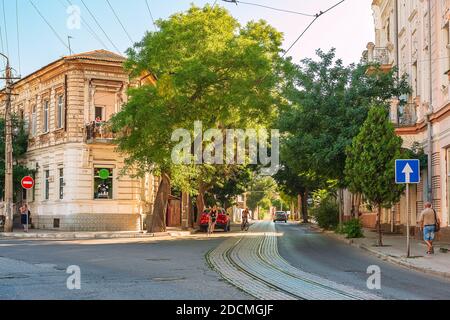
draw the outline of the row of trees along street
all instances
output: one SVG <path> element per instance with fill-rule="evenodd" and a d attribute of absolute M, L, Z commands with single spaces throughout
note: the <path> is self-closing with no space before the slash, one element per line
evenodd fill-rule
<path fill-rule="evenodd" d="M 348 188 L 361 200 L 360 193 L 371 204 L 379 208 L 392 206 L 403 190 L 393 184 L 393 160 L 401 155 L 402 140 L 395 135 L 388 113 L 390 99 L 411 93 L 405 76 L 398 78 L 395 70 L 383 73 L 374 65 L 370 73 L 365 63 L 346 66 L 337 58 L 334 50 L 327 52 L 317 50 L 317 57 L 297 62 L 283 56 L 283 35 L 264 21 L 252 21 L 243 26 L 222 7 L 205 5 L 202 9 L 193 5 L 188 11 L 157 21 L 158 31 L 148 32 L 143 39 L 127 52 L 128 59 L 124 66 L 134 78 L 151 73 L 156 83 L 130 89 L 128 102 L 112 121 L 115 130 L 121 133 L 117 140 L 120 149 L 126 156 L 127 168 L 139 175 L 151 173 L 161 177 L 149 231 L 161 231 L 165 229 L 165 212 L 172 187 L 195 196 L 198 213 L 211 201 L 218 201 L 227 206 L 232 205 L 231 199 L 257 185 L 267 189 L 263 197 L 250 193 L 250 204 L 257 205 L 272 192 L 273 184 L 254 180 L 259 166 L 241 165 L 174 165 L 171 159 L 172 149 L 176 143 L 171 141 L 172 131 L 181 128 L 193 131 L 194 121 L 201 121 L 204 128 L 254 128 L 281 129 L 281 170 L 273 177 L 278 184 L 275 188 L 290 205 L 298 198 L 303 222 L 309 221 L 308 199 L 314 196 L 316 208 L 331 198 L 338 204 L 340 221 L 343 209 L 342 189 Z"/>

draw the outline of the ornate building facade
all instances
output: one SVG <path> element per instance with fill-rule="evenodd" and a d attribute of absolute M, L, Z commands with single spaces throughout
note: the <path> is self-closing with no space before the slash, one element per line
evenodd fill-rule
<path fill-rule="evenodd" d="M 35 228 L 71 231 L 139 231 L 143 229 L 144 215 L 152 207 L 157 179 L 149 175 L 146 179 L 137 179 L 121 172 L 124 166 L 124 158 L 116 152 L 112 133 L 106 122 L 119 111 L 127 99 L 127 89 L 131 85 L 128 75 L 123 68 L 124 57 L 104 50 L 90 52 L 64 57 L 44 67 L 14 84 L 13 112 L 24 120 L 29 134 L 29 146 L 25 164 L 35 172 L 35 188 L 23 194 L 22 199 L 28 203 L 32 213 L 32 221 Z"/>
<path fill-rule="evenodd" d="M 423 149 L 428 156 L 428 163 L 423 167 L 420 184 L 411 189 L 410 198 L 412 202 L 411 215 L 411 224 L 415 225 L 419 214 L 425 201 L 431 201 L 439 215 L 444 227 L 449 227 L 450 201 L 450 83 L 449 79 L 450 63 L 450 30 L 449 26 L 450 8 L 450 0 L 374 0 L 372 5 L 375 24 L 375 41 L 368 44 L 363 56 L 369 62 L 378 62 L 385 70 L 397 65 L 399 75 L 407 74 L 412 90 L 412 95 L 394 98 L 391 107 L 391 119 L 395 126 L 397 134 L 403 138 L 405 148 L 412 148 L 416 146 Z M 391 210 L 384 211 L 383 223 L 403 227 L 406 223 L 406 203 L 404 198 Z M 449 234 L 448 229 L 442 233 Z"/>

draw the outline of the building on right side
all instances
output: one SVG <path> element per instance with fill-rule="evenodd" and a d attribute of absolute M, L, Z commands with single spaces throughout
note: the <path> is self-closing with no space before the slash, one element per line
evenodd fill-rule
<path fill-rule="evenodd" d="M 422 148 L 427 156 L 427 162 L 422 164 L 421 183 L 410 188 L 411 210 L 411 226 L 416 225 L 417 218 L 426 201 L 431 201 L 441 220 L 443 228 L 441 238 L 450 238 L 449 218 L 450 196 L 450 32 L 449 24 L 450 10 L 450 0 L 374 0 L 372 6 L 375 25 L 375 41 L 369 43 L 363 57 L 368 63 L 378 63 L 384 71 L 396 66 L 400 75 L 406 74 L 413 92 L 408 96 L 393 97 L 391 104 L 390 117 L 396 128 L 396 133 L 403 138 L 405 148 L 411 149 L 414 145 Z M 400 202 L 389 210 L 385 210 L 381 221 L 385 229 L 406 231 L 406 199 L 404 195 Z M 366 226 L 372 226 L 377 222 L 373 213 L 365 213 L 362 219 Z"/>

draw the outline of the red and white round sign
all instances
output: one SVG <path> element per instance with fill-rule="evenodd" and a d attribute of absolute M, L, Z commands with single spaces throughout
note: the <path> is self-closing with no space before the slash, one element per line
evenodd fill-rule
<path fill-rule="evenodd" d="M 21 184 L 24 189 L 32 189 L 34 186 L 34 180 L 31 176 L 27 176 L 22 179 Z"/>

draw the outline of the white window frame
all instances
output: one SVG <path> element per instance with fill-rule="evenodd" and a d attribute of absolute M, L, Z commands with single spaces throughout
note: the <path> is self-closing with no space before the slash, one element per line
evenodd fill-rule
<path fill-rule="evenodd" d="M 31 134 L 32 136 L 36 136 L 37 132 L 37 109 L 36 104 L 33 104 L 31 112 L 32 110 L 31 117 L 32 117 L 31 122 Z"/>
<path fill-rule="evenodd" d="M 49 132 L 49 101 L 47 100 L 45 100 L 43 104 L 43 132 L 44 134 Z"/>
<path fill-rule="evenodd" d="M 62 94 L 57 96 L 57 124 L 56 122 L 57 129 L 61 129 L 64 128 L 64 111 L 65 113 L 64 106 L 64 97 Z"/>

